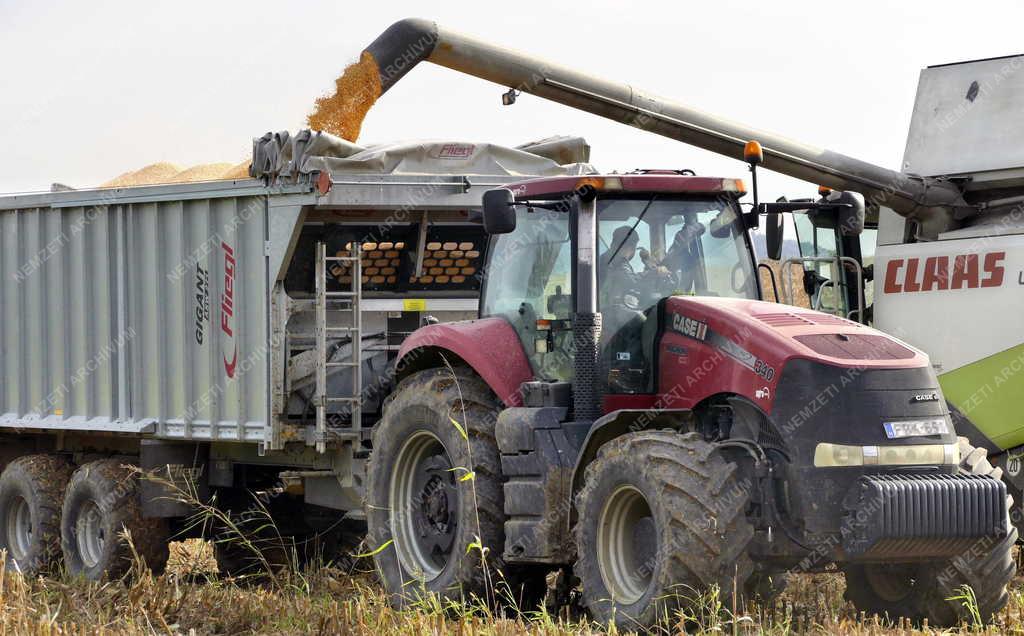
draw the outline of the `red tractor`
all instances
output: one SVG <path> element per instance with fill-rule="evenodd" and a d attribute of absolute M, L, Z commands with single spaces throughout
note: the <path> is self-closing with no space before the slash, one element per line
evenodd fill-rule
<path fill-rule="evenodd" d="M 743 181 L 669 172 L 535 179 L 486 193 L 482 220 L 491 240 L 478 320 L 429 325 L 409 336 L 398 355 L 398 383 L 374 431 L 367 486 L 367 523 L 384 583 L 399 606 L 425 591 L 453 598 L 487 594 L 491 586 L 536 591 L 546 571 L 561 567 L 578 577 L 584 602 L 596 620 L 633 628 L 698 601 L 700 595 L 716 586 L 724 597 L 770 598 L 783 589 L 786 571 L 816 572 L 839 566 L 848 580 L 848 597 L 859 610 L 953 625 L 966 611 L 954 598 L 962 585 L 971 585 L 985 619 L 1005 605 L 1016 532 L 1008 521 L 1006 489 L 980 451 L 958 441 L 928 357 L 886 334 L 832 315 L 763 302 L 748 232 L 758 213 L 740 211 Z"/>

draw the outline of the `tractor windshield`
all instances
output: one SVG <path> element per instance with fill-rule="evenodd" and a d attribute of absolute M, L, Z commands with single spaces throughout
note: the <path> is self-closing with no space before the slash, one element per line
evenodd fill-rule
<path fill-rule="evenodd" d="M 752 259 L 747 249 L 743 230 L 735 207 L 726 199 L 690 198 L 662 198 L 656 195 L 652 198 L 598 199 L 599 230 L 599 289 L 602 311 L 607 307 L 622 305 L 643 311 L 654 305 L 660 298 L 671 295 L 693 295 L 756 298 L 757 292 Z"/>
<path fill-rule="evenodd" d="M 611 198 L 598 201 L 599 237 L 598 289 L 600 310 L 603 314 L 602 349 L 609 375 L 606 390 L 611 393 L 649 392 L 656 388 L 649 384 L 657 317 L 652 309 L 661 298 L 674 295 L 712 296 L 758 298 L 755 270 L 737 208 L 728 198 L 655 196 L 638 198 Z"/>
<path fill-rule="evenodd" d="M 729 198 L 681 195 L 598 198 L 598 263 L 599 309 L 603 315 L 602 349 L 610 372 L 607 390 L 611 392 L 641 392 L 648 378 L 643 366 L 652 358 L 646 349 L 653 343 L 656 318 L 651 311 L 659 299 L 672 295 L 701 295 L 757 298 L 757 289 L 753 263 L 735 205 Z M 569 230 L 569 215 L 563 211 L 518 205 L 516 231 L 493 238 L 481 309 L 484 316 L 504 316 L 518 332 L 537 376 L 549 380 L 572 380 L 573 256 Z"/>

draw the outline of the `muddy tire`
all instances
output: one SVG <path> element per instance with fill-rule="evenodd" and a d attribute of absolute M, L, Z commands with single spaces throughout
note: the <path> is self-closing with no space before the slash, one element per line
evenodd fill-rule
<path fill-rule="evenodd" d="M 64 493 L 73 469 L 63 458 L 53 455 L 31 455 L 16 459 L 7 465 L 0 477 L 0 547 L 7 552 L 8 566 L 30 576 L 56 570 L 61 558 L 60 541 L 60 521 Z"/>
<path fill-rule="evenodd" d="M 971 624 L 973 617 L 961 598 L 964 586 L 969 586 L 973 592 L 981 619 L 987 622 L 1008 603 L 1007 587 L 1016 570 L 1012 549 L 1018 537 L 1017 531 L 1007 518 L 1008 535 L 1000 540 L 981 539 L 961 556 L 933 563 L 915 564 L 856 565 L 844 567 L 847 585 L 845 596 L 860 611 L 894 619 L 901 616 L 919 622 L 927 619 L 930 625 L 938 627 L 953 627 L 965 621 Z M 988 461 L 985 449 L 974 447 L 962 436 L 959 440 L 961 474 L 987 475 L 999 480 L 1003 471 Z M 1012 497 L 1008 496 L 1007 509 L 1012 509 Z"/>
<path fill-rule="evenodd" d="M 581 579 L 583 600 L 596 622 L 627 631 L 650 626 L 663 619 L 676 620 L 676 612 L 702 603 L 704 593 L 717 586 L 725 605 L 730 607 L 733 589 L 743 590 L 754 569 L 747 549 L 755 531 L 745 516 L 749 495 L 738 480 L 735 465 L 727 462 L 697 434 L 682 435 L 672 431 L 642 431 L 627 434 L 604 445 L 586 470 L 584 485 L 576 499 L 578 519 L 575 529 L 578 558 L 574 571 Z"/>
<path fill-rule="evenodd" d="M 128 460 L 111 458 L 91 462 L 83 465 L 74 472 L 65 492 L 61 523 L 61 544 L 66 568 L 69 574 L 90 580 L 113 579 L 119 578 L 128 572 L 133 562 L 133 554 L 123 531 L 129 531 L 135 551 L 152 571 L 161 573 L 168 559 L 169 528 L 166 519 L 142 517 L 138 494 L 138 476 L 130 467 L 123 466 Z"/>
<path fill-rule="evenodd" d="M 493 431 L 500 405 L 486 384 L 470 370 L 459 366 L 453 372 L 446 368 L 420 371 L 402 380 L 386 403 L 382 419 L 373 431 L 373 451 L 369 459 L 366 509 L 369 549 L 374 552 L 375 565 L 394 605 L 402 608 L 426 593 L 454 600 L 487 599 L 501 577 L 504 530 L 503 496 L 499 454 Z"/>

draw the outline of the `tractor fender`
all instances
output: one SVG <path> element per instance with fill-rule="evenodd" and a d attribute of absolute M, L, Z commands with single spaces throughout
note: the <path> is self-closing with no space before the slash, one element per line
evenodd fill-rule
<path fill-rule="evenodd" d="M 517 333 L 505 319 L 499 316 L 473 320 L 429 325 L 415 330 L 401 345 L 396 362 L 396 380 L 422 369 L 461 362 L 471 367 L 486 383 L 506 407 L 520 406 L 522 401 L 520 386 L 533 377 L 533 372 Z"/>
<path fill-rule="evenodd" d="M 593 423 L 578 454 L 572 478 L 572 487 L 569 493 L 569 509 L 573 510 L 573 498 L 582 486 L 585 469 L 597 455 L 599 449 L 606 443 L 626 433 L 657 428 L 669 428 L 680 429 L 692 422 L 693 412 L 689 409 L 620 409 L 606 414 Z"/>

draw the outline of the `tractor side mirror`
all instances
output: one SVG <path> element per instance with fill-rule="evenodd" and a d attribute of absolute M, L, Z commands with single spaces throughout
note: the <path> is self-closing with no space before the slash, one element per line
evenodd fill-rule
<path fill-rule="evenodd" d="M 780 260 L 784 234 L 784 221 L 781 213 L 774 212 L 769 212 L 765 216 L 766 256 L 772 260 Z M 786 202 L 784 196 L 778 202 Z"/>
<path fill-rule="evenodd" d="M 502 234 L 514 232 L 516 226 L 516 220 L 515 201 L 512 192 L 506 188 L 498 188 L 484 192 L 483 201 L 483 223 L 485 231 L 489 234 Z"/>

